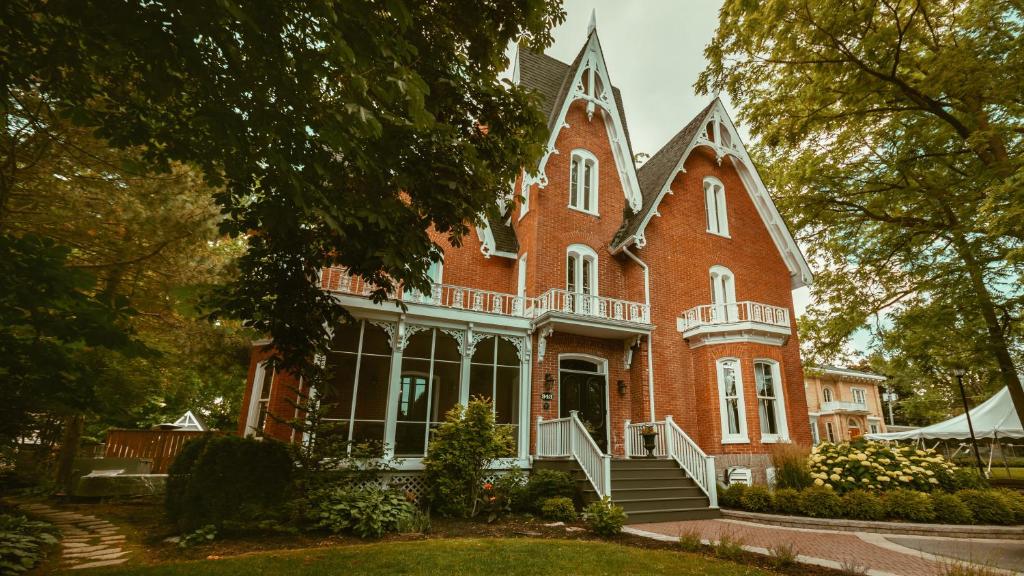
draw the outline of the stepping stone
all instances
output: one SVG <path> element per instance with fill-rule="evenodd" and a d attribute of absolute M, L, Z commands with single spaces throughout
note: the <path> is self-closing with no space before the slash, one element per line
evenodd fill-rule
<path fill-rule="evenodd" d="M 74 570 L 90 568 L 107 566 L 111 566 L 121 564 L 128 560 L 125 558 L 119 558 L 121 559 L 108 560 L 93 562 L 72 566 L 68 569 Z"/>
<path fill-rule="evenodd" d="M 121 541 L 125 540 L 125 535 L 116 535 L 114 536 L 105 536 L 99 539 L 101 543 L 107 543 L 117 541 Z"/>
<path fill-rule="evenodd" d="M 89 560 L 110 560 L 118 558 L 127 554 L 129 554 L 129 551 L 122 551 L 114 553 L 99 555 L 93 555 L 88 557 Z"/>
<path fill-rule="evenodd" d="M 108 552 L 115 551 L 107 545 L 96 545 L 94 546 L 88 546 L 72 549 L 64 552 L 64 557 L 69 557 L 80 556 L 102 551 Z"/>
<path fill-rule="evenodd" d="M 81 542 L 68 542 L 66 541 L 61 543 L 62 546 L 66 548 L 81 548 L 86 547 L 89 545 Z"/>

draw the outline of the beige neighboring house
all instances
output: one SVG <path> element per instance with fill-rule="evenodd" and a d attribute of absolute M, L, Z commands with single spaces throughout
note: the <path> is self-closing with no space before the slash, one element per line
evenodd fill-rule
<path fill-rule="evenodd" d="M 886 428 L 883 416 L 883 406 L 879 388 L 886 378 L 873 373 L 832 366 L 815 367 L 807 366 L 805 370 L 805 391 L 813 443 L 816 445 L 824 441 L 835 443 L 844 442 L 868 433 L 886 433 Z"/>

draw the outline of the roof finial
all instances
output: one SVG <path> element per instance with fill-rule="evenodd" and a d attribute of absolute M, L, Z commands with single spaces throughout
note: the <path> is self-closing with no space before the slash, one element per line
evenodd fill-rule
<path fill-rule="evenodd" d="M 596 30 L 596 8 L 593 8 L 591 18 L 588 27 L 588 36 Z"/>

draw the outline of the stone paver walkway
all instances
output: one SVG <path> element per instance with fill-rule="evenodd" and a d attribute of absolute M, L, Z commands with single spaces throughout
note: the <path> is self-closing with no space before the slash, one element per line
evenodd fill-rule
<path fill-rule="evenodd" d="M 878 534 L 841 532 L 771 526 L 740 521 L 719 519 L 627 525 L 627 531 L 660 539 L 677 539 L 681 534 L 698 533 L 707 544 L 717 543 L 724 535 L 741 542 L 747 550 L 766 554 L 777 545 L 790 546 L 801 562 L 876 576 L 931 576 L 943 573 L 957 561 L 910 548 L 893 542 Z"/>
<path fill-rule="evenodd" d="M 32 503 L 19 506 L 26 512 L 55 524 L 62 532 L 61 545 L 62 568 L 72 570 L 116 565 L 126 562 L 132 551 L 124 549 L 125 537 L 116 525 L 91 515 L 80 514 L 76 512 L 59 510 L 45 505 Z"/>

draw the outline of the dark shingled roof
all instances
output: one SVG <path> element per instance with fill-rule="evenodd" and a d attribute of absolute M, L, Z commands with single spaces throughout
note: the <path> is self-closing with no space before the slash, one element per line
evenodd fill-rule
<path fill-rule="evenodd" d="M 661 191 L 687 148 L 704 125 L 703 120 L 717 101 L 717 98 L 711 102 L 644 164 L 638 169 L 638 178 L 643 200 L 640 211 L 626 218 L 622 226 L 617 232 L 612 242 L 612 247 L 616 248 L 638 233 L 640 227 L 649 214 L 653 211 Z"/>
<path fill-rule="evenodd" d="M 547 55 L 534 52 L 525 47 L 520 46 L 518 51 L 519 63 L 519 79 L 520 85 L 537 92 L 541 98 L 541 110 L 547 118 L 549 130 L 554 130 L 562 106 L 571 89 L 571 84 L 586 52 L 586 42 L 570 65 Z M 631 161 L 633 155 L 628 126 L 626 119 L 621 91 L 613 85 L 612 87 L 617 109 L 624 130 Z"/>
<path fill-rule="evenodd" d="M 504 252 L 513 254 L 517 254 L 519 250 L 519 244 L 514 229 L 507 222 L 507 215 L 500 218 L 495 218 L 488 215 L 488 222 L 495 244 L 495 250 L 499 252 Z"/>

